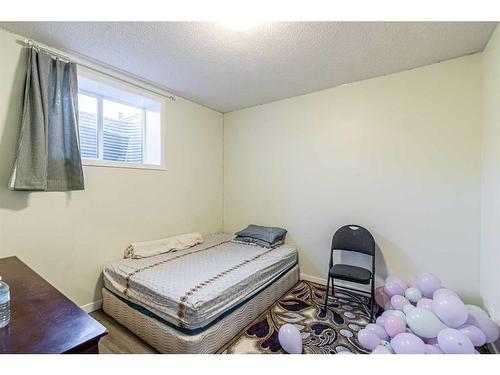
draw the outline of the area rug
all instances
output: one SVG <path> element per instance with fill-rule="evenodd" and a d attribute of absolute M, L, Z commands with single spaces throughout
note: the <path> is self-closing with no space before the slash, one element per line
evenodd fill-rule
<path fill-rule="evenodd" d="M 365 296 L 337 287 L 335 289 L 335 298 L 330 298 L 326 317 L 323 310 L 325 291 L 325 286 L 307 281 L 302 280 L 218 352 L 228 354 L 259 353 L 284 353 L 278 341 L 278 331 L 281 326 L 287 323 L 294 324 L 301 332 L 305 354 L 335 354 L 368 353 L 359 344 L 356 338 L 356 333 L 369 323 L 369 298 Z"/>

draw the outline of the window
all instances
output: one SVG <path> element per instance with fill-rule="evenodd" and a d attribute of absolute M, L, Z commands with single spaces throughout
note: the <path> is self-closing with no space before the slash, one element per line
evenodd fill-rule
<path fill-rule="evenodd" d="M 79 90 L 78 96 L 80 141 L 83 164 L 88 165 L 141 168 L 163 168 L 163 129 L 162 125 L 164 102 L 159 96 L 153 95 L 148 92 L 83 68 L 79 68 L 78 78 Z"/>

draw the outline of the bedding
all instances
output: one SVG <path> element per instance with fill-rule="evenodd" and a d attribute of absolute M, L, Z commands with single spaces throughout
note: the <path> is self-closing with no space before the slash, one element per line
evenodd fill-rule
<path fill-rule="evenodd" d="M 236 238 L 235 238 L 238 242 L 251 243 L 256 244 L 260 246 L 267 247 L 274 247 L 284 242 L 286 235 L 287 231 L 282 228 L 272 227 L 268 227 L 251 224 L 246 228 L 236 233 Z"/>
<path fill-rule="evenodd" d="M 199 329 L 210 324 L 225 312 L 243 302 L 267 286 L 297 263 L 297 251 L 295 247 L 283 245 L 273 248 L 269 248 L 233 242 L 234 235 L 218 234 L 206 236 L 204 243 L 187 249 L 139 259 L 125 259 L 114 262 L 106 266 L 103 271 L 105 287 L 118 296 L 143 307 L 162 319 L 182 329 L 193 330 Z"/>
<path fill-rule="evenodd" d="M 187 249 L 203 242 L 203 238 L 201 234 L 196 232 L 184 234 L 170 237 L 158 240 L 138 242 L 133 243 L 125 250 L 125 258 L 142 258 L 157 255 L 164 253 Z"/>

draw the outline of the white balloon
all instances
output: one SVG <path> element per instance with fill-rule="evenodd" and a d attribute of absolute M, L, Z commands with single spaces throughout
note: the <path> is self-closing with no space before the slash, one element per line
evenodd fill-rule
<path fill-rule="evenodd" d="M 421 292 L 416 288 L 407 288 L 405 292 L 405 296 L 410 302 L 415 303 L 423 297 Z"/>
<path fill-rule="evenodd" d="M 278 339 L 282 347 L 287 353 L 294 354 L 302 354 L 302 339 L 299 330 L 293 325 L 287 323 L 280 328 L 278 334 Z"/>
<path fill-rule="evenodd" d="M 414 308 L 408 313 L 406 317 L 409 328 L 417 335 L 424 338 L 434 338 L 438 336 L 439 332 L 443 329 L 447 328 L 432 312 L 426 309 L 420 308 Z"/>

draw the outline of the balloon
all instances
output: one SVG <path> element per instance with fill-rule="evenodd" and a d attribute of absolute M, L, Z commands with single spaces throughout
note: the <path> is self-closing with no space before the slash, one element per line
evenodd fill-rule
<path fill-rule="evenodd" d="M 408 283 L 409 288 L 416 288 L 416 279 L 411 279 Z"/>
<path fill-rule="evenodd" d="M 433 299 L 437 298 L 438 296 L 445 295 L 452 295 L 458 297 L 458 295 L 454 292 L 448 289 L 444 288 L 440 288 L 435 291 L 432 296 Z"/>
<path fill-rule="evenodd" d="M 409 301 L 413 303 L 417 303 L 421 298 L 422 300 L 422 293 L 416 288 L 407 288 L 405 292 L 405 296 Z"/>
<path fill-rule="evenodd" d="M 421 298 L 417 303 L 417 307 L 419 308 L 423 308 L 432 311 L 432 301 L 434 300 L 427 298 Z"/>
<path fill-rule="evenodd" d="M 487 312 L 481 308 L 475 305 L 467 304 L 466 307 L 469 312 L 475 311 L 481 313 L 482 313 L 488 317 L 489 319 L 489 316 Z"/>
<path fill-rule="evenodd" d="M 406 317 L 409 328 L 417 335 L 424 338 L 433 338 L 437 337 L 439 332 L 443 329 L 447 328 L 432 312 L 426 309 L 418 308 L 414 308 L 408 313 Z"/>
<path fill-rule="evenodd" d="M 416 307 L 412 306 L 414 305 L 408 304 L 404 306 L 403 309 L 404 314 L 406 315 Z"/>
<path fill-rule="evenodd" d="M 382 345 L 388 349 L 393 355 L 394 353 L 394 351 L 389 341 L 383 340 L 381 341 L 381 345 Z"/>
<path fill-rule="evenodd" d="M 390 298 L 389 297 L 384 291 L 384 287 L 377 287 L 375 290 L 375 300 L 378 305 L 382 307 L 383 307 L 388 303 Z"/>
<path fill-rule="evenodd" d="M 284 351 L 291 354 L 302 354 L 302 339 L 299 331 L 294 325 L 286 323 L 280 328 L 278 332 L 278 339 Z"/>
<path fill-rule="evenodd" d="M 474 346 L 476 347 L 484 345 L 486 342 L 486 337 L 484 333 L 477 327 L 473 325 L 470 324 L 466 324 L 461 327 L 458 330 L 469 338 Z"/>
<path fill-rule="evenodd" d="M 406 323 L 406 317 L 405 313 L 401 312 L 403 311 L 395 310 L 391 310 L 392 314 L 390 315 L 394 315 L 400 318 L 404 323 L 405 325 Z"/>
<path fill-rule="evenodd" d="M 486 339 L 486 343 L 491 343 L 496 341 L 500 335 L 499 328 L 488 316 L 480 312 L 473 311 L 468 313 L 467 324 L 475 326 L 481 330 L 485 335 Z"/>
<path fill-rule="evenodd" d="M 443 353 L 439 347 L 434 345 L 426 344 L 425 347 L 426 347 L 426 351 L 425 354 L 443 354 Z"/>
<path fill-rule="evenodd" d="M 378 345 L 372 352 L 371 354 L 394 354 L 391 351 L 384 346 L 382 345 Z"/>
<path fill-rule="evenodd" d="M 391 282 L 395 283 L 400 286 L 404 291 L 408 286 L 406 282 L 400 278 L 396 276 L 390 275 L 392 276 L 387 277 L 385 281 L 385 283 Z"/>
<path fill-rule="evenodd" d="M 378 317 L 377 316 L 376 323 L 376 324 L 383 328 L 385 323 L 386 318 L 382 315 Z"/>
<path fill-rule="evenodd" d="M 432 310 L 437 317 L 450 328 L 457 328 L 461 326 L 466 322 L 468 317 L 468 313 L 466 308 L 462 301 L 458 297 L 451 295 L 445 294 L 441 294 L 434 299 L 432 303 Z"/>
<path fill-rule="evenodd" d="M 444 353 L 449 354 L 474 354 L 475 349 L 472 343 L 468 337 L 459 331 L 455 329 L 451 328 L 446 328 L 441 331 L 438 335 L 438 342 L 439 346 Z"/>
<path fill-rule="evenodd" d="M 380 326 L 376 324 L 370 323 L 365 328 L 366 330 L 371 332 L 377 335 L 380 339 L 384 340 L 388 340 L 389 338 L 388 334 L 386 333 L 385 329 Z"/>
<path fill-rule="evenodd" d="M 381 340 L 376 334 L 365 329 L 361 329 L 358 333 L 357 337 L 359 342 L 362 347 L 368 350 L 372 350 L 374 349 L 380 344 Z"/>
<path fill-rule="evenodd" d="M 396 336 L 391 340 L 391 344 L 396 354 L 426 354 L 426 346 L 422 340 L 414 334 L 404 332 L 406 333 L 401 333 Z"/>
<path fill-rule="evenodd" d="M 389 310 L 387 311 L 392 310 L 393 310 L 393 307 L 389 301 L 384 307 L 384 310 Z"/>
<path fill-rule="evenodd" d="M 387 296 L 391 297 L 395 295 L 402 295 L 404 294 L 404 290 L 401 286 L 394 282 L 390 281 L 384 285 L 384 291 L 387 295 Z"/>
<path fill-rule="evenodd" d="M 394 315 L 389 315 L 386 319 L 384 326 L 385 330 L 390 337 L 394 337 L 397 335 L 406 331 L 406 325 L 399 317 Z"/>
<path fill-rule="evenodd" d="M 441 288 L 441 282 L 438 277 L 431 273 L 424 273 L 419 275 L 416 282 L 417 289 L 419 289 L 423 296 L 428 298 L 432 298 L 433 294 L 437 289 Z"/>
<path fill-rule="evenodd" d="M 398 310 L 402 310 L 404 306 L 404 305 L 409 304 L 409 301 L 404 297 L 400 295 L 395 295 L 391 297 L 391 304 L 394 308 Z"/>

